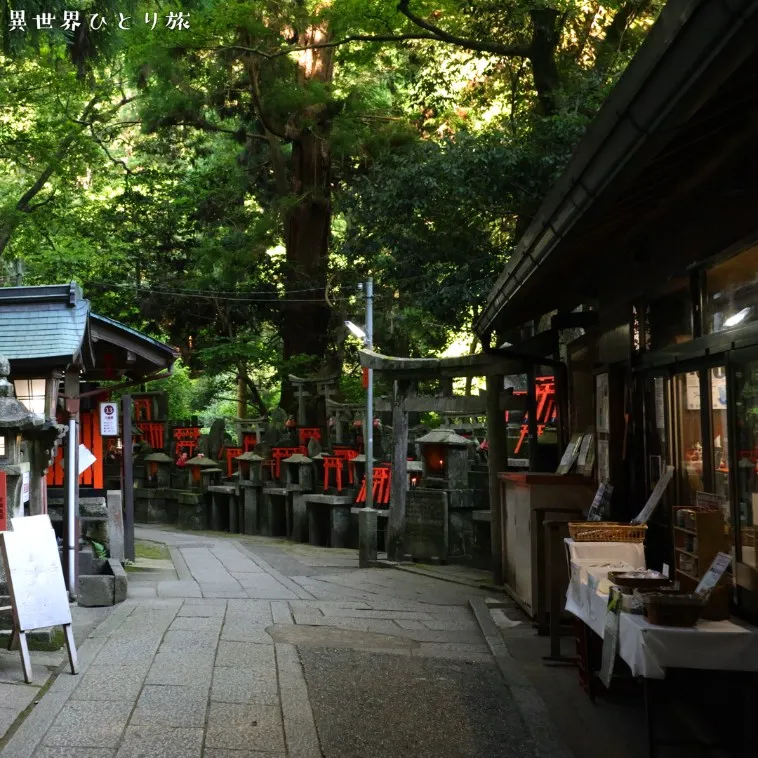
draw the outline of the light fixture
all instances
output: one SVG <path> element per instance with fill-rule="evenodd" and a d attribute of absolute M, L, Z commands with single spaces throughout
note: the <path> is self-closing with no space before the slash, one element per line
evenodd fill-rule
<path fill-rule="evenodd" d="M 735 326 L 743 321 L 748 316 L 752 309 L 751 307 L 746 307 L 741 310 L 735 314 L 731 316 L 724 321 L 724 327 L 730 327 Z"/>
<path fill-rule="evenodd" d="M 360 327 L 354 323 L 350 321 L 345 321 L 345 325 L 353 335 L 360 339 L 365 341 L 367 336 L 365 331 Z"/>

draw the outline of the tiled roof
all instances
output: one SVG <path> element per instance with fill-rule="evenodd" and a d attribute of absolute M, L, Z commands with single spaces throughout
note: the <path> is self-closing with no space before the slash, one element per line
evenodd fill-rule
<path fill-rule="evenodd" d="M 0 354 L 11 360 L 62 357 L 72 358 L 79 352 L 84 338 L 89 310 L 89 302 L 85 300 L 77 300 L 73 306 L 60 302 L 38 302 L 32 307 L 27 303 L 0 302 Z"/>

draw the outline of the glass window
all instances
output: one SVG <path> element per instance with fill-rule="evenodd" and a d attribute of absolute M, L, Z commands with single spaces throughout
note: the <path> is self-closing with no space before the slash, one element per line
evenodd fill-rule
<path fill-rule="evenodd" d="M 677 417 L 678 430 L 677 439 L 677 469 L 680 485 L 678 506 L 694 506 L 696 502 L 696 493 L 705 491 L 703 480 L 703 456 L 701 410 L 701 381 L 699 372 L 690 372 L 685 374 L 679 374 L 674 377 L 675 397 L 678 412 Z"/>
<path fill-rule="evenodd" d="M 713 438 L 713 453 L 714 491 L 721 501 L 726 524 L 731 524 L 729 480 L 729 444 L 727 412 L 726 373 L 725 367 L 717 367 L 710 370 L 711 393 L 711 423 Z"/>
<path fill-rule="evenodd" d="M 692 306 L 692 300 L 689 279 L 678 279 L 670 284 L 668 291 L 663 296 L 649 301 L 649 337 L 651 350 L 657 350 L 675 344 L 691 341 L 693 337 Z"/>
<path fill-rule="evenodd" d="M 31 412 L 40 415 L 45 415 L 46 407 L 46 379 L 34 378 L 36 379 L 20 379 L 14 380 L 15 390 L 17 399 Z"/>
<path fill-rule="evenodd" d="M 758 462 L 758 362 L 753 362 L 736 368 L 735 373 L 736 431 L 737 469 L 736 475 L 737 499 L 739 510 L 739 525 L 741 561 L 753 567 L 758 567 L 755 549 L 755 535 L 758 524 L 758 478 L 755 473 Z"/>
<path fill-rule="evenodd" d="M 705 329 L 710 333 L 719 332 L 758 319 L 758 245 L 733 257 L 706 272 L 705 301 Z"/>

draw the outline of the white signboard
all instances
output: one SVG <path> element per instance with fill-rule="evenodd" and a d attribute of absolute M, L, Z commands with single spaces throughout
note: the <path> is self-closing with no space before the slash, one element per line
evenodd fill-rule
<path fill-rule="evenodd" d="M 79 445 L 78 466 L 78 474 L 80 475 L 97 460 L 90 450 L 85 445 L 81 444 Z"/>
<path fill-rule="evenodd" d="M 119 434 L 118 411 L 118 407 L 116 403 L 108 402 L 100 403 L 100 434 L 104 437 L 117 437 Z"/>
<path fill-rule="evenodd" d="M 706 596 L 717 584 L 731 563 L 731 556 L 725 553 L 718 553 L 707 572 L 703 577 L 695 590 L 695 594 Z"/>
<path fill-rule="evenodd" d="M 23 504 L 30 501 L 30 473 L 25 471 L 22 475 L 22 496 L 21 500 Z"/>
<path fill-rule="evenodd" d="M 8 574 L 8 583 L 18 625 L 18 631 L 22 632 L 51 626 L 71 624 L 70 608 L 62 571 L 57 540 L 47 515 L 13 520 L 14 532 L 3 532 L 0 536 L 0 545 Z"/>
<path fill-rule="evenodd" d="M 656 485 L 646 504 L 637 516 L 632 520 L 631 524 L 646 524 L 650 518 L 668 485 L 673 477 L 674 471 L 674 467 L 668 466 L 666 471 Z"/>

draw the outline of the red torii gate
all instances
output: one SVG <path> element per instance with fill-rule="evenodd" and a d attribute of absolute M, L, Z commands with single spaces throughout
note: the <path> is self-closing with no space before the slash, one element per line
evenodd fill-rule
<path fill-rule="evenodd" d="M 553 376 L 544 376 L 536 377 L 535 384 L 537 429 L 538 437 L 543 434 L 546 424 L 556 420 L 555 380 Z M 514 454 L 518 454 L 528 435 L 528 413 L 523 414 L 519 440 L 514 449 Z M 514 391 L 513 395 L 526 395 L 526 391 Z M 505 416 L 507 422 L 509 418 L 509 413 L 507 410 Z"/>

